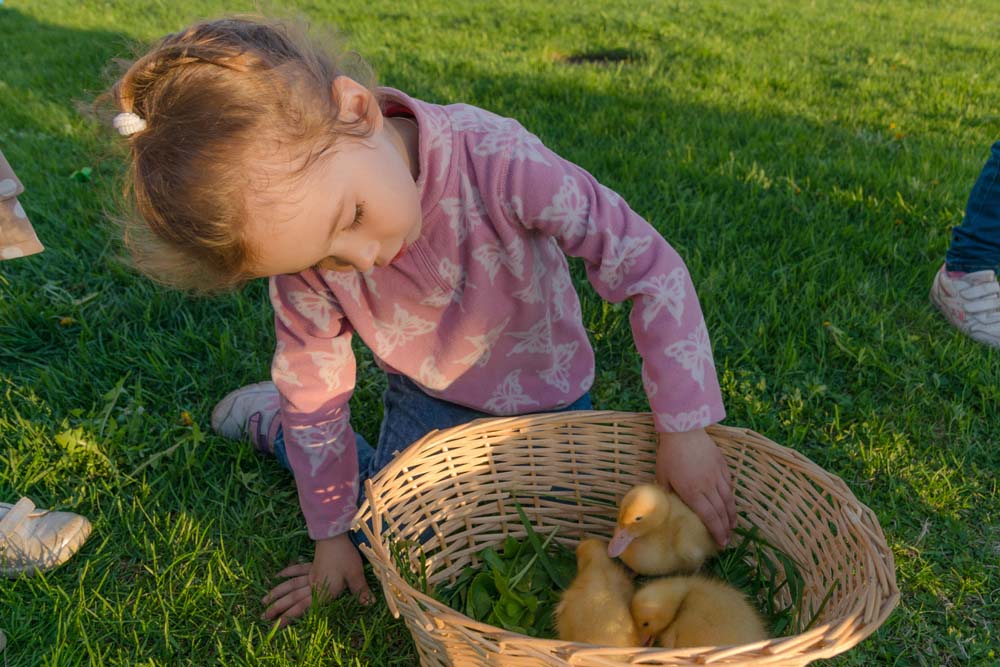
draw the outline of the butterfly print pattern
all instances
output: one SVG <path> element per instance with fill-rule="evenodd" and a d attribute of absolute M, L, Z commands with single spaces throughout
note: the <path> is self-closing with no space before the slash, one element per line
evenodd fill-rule
<path fill-rule="evenodd" d="M 566 312 L 565 308 L 567 299 L 567 294 L 572 288 L 572 283 L 568 271 L 559 271 L 553 278 L 550 283 L 553 295 L 551 306 L 554 320 L 561 320 L 566 317 Z"/>
<path fill-rule="evenodd" d="M 381 298 L 378 287 L 378 285 L 373 275 L 374 271 L 374 267 L 360 274 L 361 278 L 370 294 L 376 299 Z"/>
<path fill-rule="evenodd" d="M 452 142 L 451 123 L 447 115 L 436 113 L 429 113 L 421 119 L 419 137 L 420 135 L 421 148 L 430 153 L 436 153 L 433 160 L 438 163 L 437 178 L 441 178 L 446 175 L 452 152 Z"/>
<path fill-rule="evenodd" d="M 326 502 L 336 508 L 343 508 L 331 518 L 331 522 L 326 530 L 316 536 L 317 539 L 330 538 L 348 532 L 351 528 L 356 510 L 356 503 L 359 496 L 359 480 L 355 476 L 353 479 L 345 480 L 335 487 L 327 489 L 327 495 Z"/>
<path fill-rule="evenodd" d="M 438 369 L 434 358 L 430 357 L 426 357 L 421 365 L 417 375 L 418 381 L 424 386 L 434 391 L 440 391 L 446 389 L 450 384 L 450 380 Z"/>
<path fill-rule="evenodd" d="M 453 127 L 461 131 L 471 131 L 479 135 L 472 140 L 476 142 L 472 152 L 478 156 L 487 157 L 509 152 L 511 159 L 520 161 L 528 160 L 545 165 L 550 164 L 540 150 L 542 143 L 538 138 L 523 131 L 518 123 L 472 107 L 468 107 L 455 113 L 452 120 Z"/>
<path fill-rule="evenodd" d="M 679 363 L 683 368 L 689 372 L 701 390 L 704 390 L 706 367 L 712 368 L 713 361 L 710 343 L 706 326 L 703 320 L 693 333 L 689 334 L 687 339 L 673 343 L 665 349 L 665 354 Z"/>
<path fill-rule="evenodd" d="M 323 278 L 328 284 L 335 285 L 341 288 L 345 293 L 349 295 L 352 301 L 356 303 L 360 303 L 360 287 L 361 275 L 356 271 L 340 271 L 324 270 L 322 273 Z"/>
<path fill-rule="evenodd" d="M 658 275 L 646 280 L 639 281 L 627 290 L 628 295 L 643 294 L 644 308 L 642 315 L 644 330 L 648 330 L 649 326 L 659 318 L 661 310 L 665 308 L 679 326 L 682 323 L 685 293 L 685 271 L 678 267 L 666 276 Z"/>
<path fill-rule="evenodd" d="M 542 258 L 542 253 L 537 247 L 531 246 L 532 262 L 532 268 L 530 277 L 526 286 L 512 293 L 512 297 L 529 304 L 542 303 L 545 297 L 544 291 L 542 285 L 542 279 L 546 274 L 545 264 Z"/>
<path fill-rule="evenodd" d="M 521 409 L 534 405 L 538 405 L 538 401 L 534 400 L 524 392 L 519 380 L 521 369 L 517 369 L 509 373 L 502 382 L 497 386 L 490 399 L 486 402 L 484 407 L 490 412 L 501 415 L 510 415 L 518 413 Z"/>
<path fill-rule="evenodd" d="M 303 386 L 297 374 L 291 370 L 291 365 L 285 353 L 286 342 L 278 340 L 272 361 L 271 370 L 272 378 L 276 383 L 280 382 L 287 385 L 300 387 Z"/>
<path fill-rule="evenodd" d="M 384 358 L 390 356 L 395 349 L 405 344 L 413 338 L 428 333 L 434 329 L 434 323 L 414 315 L 398 304 L 394 304 L 394 314 L 392 322 L 374 321 L 376 332 L 375 340 L 378 354 Z"/>
<path fill-rule="evenodd" d="M 505 247 L 498 242 L 488 241 L 478 246 L 473 252 L 473 256 L 485 269 L 492 285 L 501 266 L 505 267 L 515 278 L 519 279 L 523 278 L 524 264 L 524 248 L 523 241 L 519 238 L 515 238 Z"/>
<path fill-rule="evenodd" d="M 555 387 L 564 393 L 568 393 L 570 388 L 569 379 L 569 369 L 574 356 L 579 345 L 578 341 L 572 341 L 568 343 L 555 345 L 555 357 L 551 367 L 540 372 L 539 375 L 543 381 L 550 385 Z"/>
<path fill-rule="evenodd" d="M 596 227 L 589 217 L 590 203 L 584 196 L 576 179 L 569 175 L 565 175 L 561 187 L 552 200 L 552 204 L 542 210 L 538 217 L 543 221 L 556 222 L 559 236 L 569 239 L 595 232 Z"/>
<path fill-rule="evenodd" d="M 461 179 L 462 185 L 462 196 L 458 197 L 441 198 L 440 206 L 447 216 L 451 227 L 459 244 L 463 243 L 471 232 L 477 227 L 483 225 L 487 215 L 479 190 L 472 184 L 467 174 L 463 174 Z"/>
<path fill-rule="evenodd" d="M 307 319 L 321 331 L 328 331 L 330 323 L 334 310 L 332 303 L 326 296 L 313 291 L 291 291 L 288 296 L 295 310 Z"/>
<path fill-rule="evenodd" d="M 291 434 L 290 441 L 304 454 L 310 467 L 309 475 L 314 477 L 329 457 L 339 458 L 345 452 L 346 442 L 342 437 L 348 427 L 347 420 L 342 419 L 328 421 L 313 425 L 303 426 L 286 425 L 286 434 Z"/>
<path fill-rule="evenodd" d="M 521 197 L 514 195 L 509 200 L 502 203 L 502 208 L 506 216 L 513 221 L 524 221 L 524 216 L 523 201 Z"/>
<path fill-rule="evenodd" d="M 582 378 L 579 384 L 579 390 L 585 392 L 589 390 L 592 386 L 594 381 L 595 373 L 593 366 L 591 366 L 591 370 Z"/>
<path fill-rule="evenodd" d="M 544 354 L 553 351 L 551 336 L 551 323 L 547 317 L 538 322 L 527 331 L 515 332 L 508 332 L 507 335 L 520 341 L 512 347 L 507 356 L 523 353 L 539 353 Z"/>
<path fill-rule="evenodd" d="M 475 289 L 475 285 L 467 281 L 467 273 L 462 267 L 446 258 L 441 258 L 438 267 L 438 274 L 445 283 L 449 284 L 451 288 L 447 290 L 435 285 L 432 294 L 421 300 L 421 304 L 437 307 L 442 307 L 453 302 L 461 306 L 466 287 Z"/>
<path fill-rule="evenodd" d="M 601 280 L 611 288 L 616 288 L 621 284 L 625 275 L 634 265 L 640 256 L 648 250 L 652 243 L 652 236 L 625 236 L 620 239 L 608 231 L 607 237 L 610 249 L 609 255 L 601 266 L 599 273 Z"/>
<path fill-rule="evenodd" d="M 618 208 L 625 205 L 624 199 L 616 192 L 603 184 L 598 184 L 598 189 L 602 194 L 607 204 L 613 208 Z"/>
<path fill-rule="evenodd" d="M 346 363 L 354 356 L 347 337 L 339 337 L 331 340 L 331 351 L 309 351 L 308 353 L 316 369 L 319 379 L 323 381 L 328 393 L 334 394 L 340 391 L 342 385 L 341 380 L 341 375 Z"/>
<path fill-rule="evenodd" d="M 656 415 L 659 420 L 669 432 L 685 432 L 711 425 L 712 421 L 711 410 L 709 405 L 703 404 L 696 410 L 679 413 L 675 415 L 664 413 L 657 413 Z"/>
<path fill-rule="evenodd" d="M 647 363 L 642 363 L 641 379 L 648 398 L 653 399 L 658 392 L 658 384 L 649 377 L 649 371 Z"/>
<path fill-rule="evenodd" d="M 290 329 L 294 326 L 289 316 L 284 307 L 278 291 L 276 280 L 270 278 L 269 283 L 269 297 L 276 317 L 285 327 Z"/>
<path fill-rule="evenodd" d="M 479 367 L 485 366 L 490 360 L 494 346 L 502 333 L 510 321 L 510 316 L 498 325 L 484 335 L 466 336 L 466 339 L 474 346 L 474 351 L 459 360 L 458 363 L 462 365 L 467 366 L 474 364 Z"/>

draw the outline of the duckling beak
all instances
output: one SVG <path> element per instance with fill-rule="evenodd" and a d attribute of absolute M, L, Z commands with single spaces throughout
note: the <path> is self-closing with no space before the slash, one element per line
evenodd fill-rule
<path fill-rule="evenodd" d="M 640 636 L 640 646 L 647 647 L 652 646 L 654 637 L 652 634 L 644 634 Z"/>
<path fill-rule="evenodd" d="M 620 527 L 617 527 L 611 540 L 609 543 L 607 551 L 610 558 L 618 557 L 627 548 L 630 543 L 634 540 L 635 536 L 628 532 L 628 530 Z"/>

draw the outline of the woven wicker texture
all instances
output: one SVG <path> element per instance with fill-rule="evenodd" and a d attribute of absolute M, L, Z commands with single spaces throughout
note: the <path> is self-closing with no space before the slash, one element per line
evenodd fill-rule
<path fill-rule="evenodd" d="M 734 475 L 737 508 L 742 527 L 758 526 L 761 536 L 795 560 L 805 581 L 804 610 L 823 610 L 813 627 L 806 633 L 743 646 L 670 650 L 651 648 L 621 649 L 533 638 L 474 621 L 409 585 L 398 567 L 400 551 L 413 571 L 420 571 L 422 550 L 429 586 L 450 583 L 466 565 L 479 566 L 476 551 L 499 544 L 508 534 L 521 539 L 525 534 L 512 499 L 521 503 L 536 530 L 547 535 L 558 525 L 558 540 L 572 549 L 585 535 L 609 538 L 615 526 L 616 503 L 633 484 L 653 480 L 656 437 L 650 415 L 604 411 L 584 411 L 484 420 L 430 434 L 409 448 L 366 484 L 367 498 L 354 519 L 372 545 L 361 547 L 380 581 L 391 611 L 404 617 L 424 667 L 481 665 L 518 667 L 566 665 L 602 667 L 625 665 L 800 665 L 846 651 L 870 634 L 884 621 L 898 600 L 893 558 L 874 513 L 858 501 L 844 483 L 799 454 L 748 430 L 718 426 L 707 430 L 720 447 Z M 833 587 L 825 607 L 821 602 Z"/>

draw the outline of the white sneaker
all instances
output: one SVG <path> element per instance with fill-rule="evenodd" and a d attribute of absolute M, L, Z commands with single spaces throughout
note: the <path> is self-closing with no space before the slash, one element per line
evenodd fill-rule
<path fill-rule="evenodd" d="M 0 503 L 0 575 L 12 578 L 21 575 L 29 575 L 52 568 L 66 561 L 81 547 L 91 532 L 91 524 L 85 517 L 69 512 L 37 510 L 33 502 L 27 498 L 21 498 L 16 504 Z"/>
<path fill-rule="evenodd" d="M 943 265 L 935 277 L 930 293 L 930 299 L 953 325 L 976 341 L 995 347 L 1000 347 L 1000 285 L 994 270 L 985 270 L 969 273 L 959 278 L 949 277 Z"/>
<path fill-rule="evenodd" d="M 273 441 L 281 420 L 275 419 L 280 410 L 280 398 L 274 383 L 269 381 L 245 386 L 231 392 L 224 397 L 213 409 L 211 424 L 213 430 L 226 438 L 239 439 L 249 436 L 256 450 L 262 453 L 274 453 Z"/>

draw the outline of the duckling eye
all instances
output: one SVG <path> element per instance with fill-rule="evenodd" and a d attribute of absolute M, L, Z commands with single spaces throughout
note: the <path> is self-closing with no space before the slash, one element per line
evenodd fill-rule
<path fill-rule="evenodd" d="M 635 517 L 634 520 L 635 521 L 637 522 L 642 520 L 643 518 L 644 517 L 640 515 L 640 516 Z"/>
<path fill-rule="evenodd" d="M 648 621 L 643 623 L 643 627 L 647 627 L 649 626 L 649 622 Z"/>

